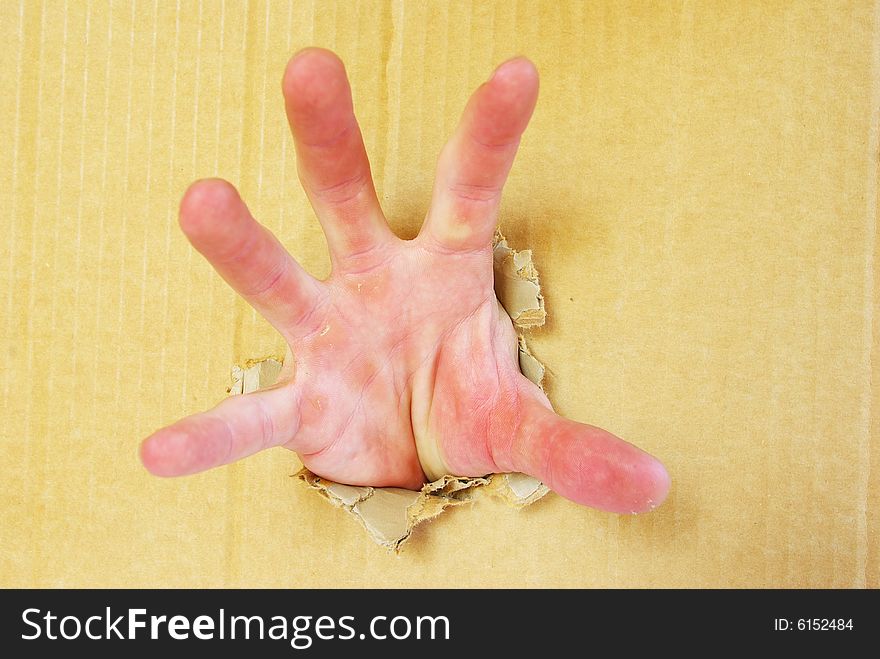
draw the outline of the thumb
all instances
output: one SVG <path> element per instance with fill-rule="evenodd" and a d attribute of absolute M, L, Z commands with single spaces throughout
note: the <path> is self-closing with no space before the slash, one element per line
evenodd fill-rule
<path fill-rule="evenodd" d="M 555 492 L 577 503 L 603 510 L 620 513 L 637 513 L 652 510 L 664 502 L 670 487 L 670 477 L 662 464 L 648 453 L 602 429 L 570 420 L 557 415 L 537 393 L 526 391 L 521 399 L 519 432 L 496 456 L 496 464 L 506 470 L 524 472 L 541 480 Z"/>

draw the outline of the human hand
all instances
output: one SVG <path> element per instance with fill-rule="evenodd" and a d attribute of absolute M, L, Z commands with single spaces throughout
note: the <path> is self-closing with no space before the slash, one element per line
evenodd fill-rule
<path fill-rule="evenodd" d="M 651 456 L 605 431 L 556 416 L 542 390 L 519 373 L 516 333 L 494 293 L 492 241 L 502 187 L 537 99 L 539 77 L 533 65 L 523 57 L 505 62 L 471 97 L 458 128 L 440 155 L 431 206 L 418 237 L 405 242 L 391 232 L 378 202 L 342 62 L 328 50 L 306 49 L 290 60 L 282 84 L 288 118 L 293 133 L 300 179 L 322 226 L 331 252 L 332 274 L 323 282 L 308 275 L 269 231 L 255 221 L 232 186 L 220 180 L 202 180 L 189 187 L 180 206 L 180 225 L 191 242 L 212 264 L 220 275 L 284 336 L 295 358 L 286 360 L 278 383 L 268 389 L 225 399 L 212 410 L 185 418 L 149 436 L 140 447 L 143 463 L 154 475 L 186 475 L 232 462 L 264 449 L 281 445 L 297 452 L 306 468 L 323 477 L 347 484 L 415 488 L 444 474 L 477 476 L 518 470 L 537 477 L 559 494 L 579 503 L 614 512 L 642 512 L 658 506 L 666 496 L 670 482 L 664 467 Z"/>

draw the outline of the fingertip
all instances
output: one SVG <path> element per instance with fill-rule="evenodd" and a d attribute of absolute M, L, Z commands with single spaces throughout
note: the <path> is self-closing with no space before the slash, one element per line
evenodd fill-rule
<path fill-rule="evenodd" d="M 230 215 L 229 211 L 242 203 L 241 199 L 235 187 L 227 181 L 217 178 L 208 178 L 198 180 L 191 184 L 181 199 L 179 215 L 179 224 L 186 235 L 191 238 L 197 238 L 210 232 L 216 223 L 216 218 Z"/>
<path fill-rule="evenodd" d="M 600 509 L 621 514 L 638 514 L 652 511 L 661 505 L 667 497 L 671 486 L 670 476 L 662 463 L 645 451 L 600 429 L 595 429 L 596 437 L 602 434 L 602 440 L 594 444 L 595 456 L 604 464 L 594 463 L 591 468 L 581 473 L 581 480 L 573 479 L 578 484 L 571 492 L 575 494 L 574 500 Z"/>
<path fill-rule="evenodd" d="M 202 434 L 214 426 L 210 419 L 204 418 L 195 423 L 196 417 L 191 417 L 156 432 L 142 442 L 140 449 L 141 461 L 151 474 L 162 477 L 184 476 L 200 472 L 217 464 L 214 446 L 211 441 L 199 441 L 199 435 L 192 433 L 194 423 L 198 431 L 200 425 Z M 222 430 L 218 428 L 212 435 L 222 440 Z M 205 429 L 204 424 L 211 424 Z"/>
<path fill-rule="evenodd" d="M 658 460 L 649 454 L 642 452 L 642 459 L 637 463 L 630 480 L 631 486 L 627 499 L 616 512 L 629 513 L 633 514 L 650 512 L 662 505 L 669 493 L 671 486 L 671 479 L 664 465 Z"/>
<path fill-rule="evenodd" d="M 490 106 L 498 106 L 498 110 L 505 112 L 512 112 L 516 115 L 521 113 L 529 118 L 536 104 L 539 86 L 539 74 L 534 64 L 528 59 L 524 57 L 518 57 L 506 61 L 497 68 L 486 85 L 491 89 Z"/>
<path fill-rule="evenodd" d="M 167 441 L 163 441 L 162 437 L 158 432 L 141 442 L 139 453 L 141 461 L 145 468 L 153 475 L 161 477 L 168 477 L 177 475 L 175 468 L 176 462 L 172 459 L 169 450 L 169 445 Z"/>
<path fill-rule="evenodd" d="M 346 81 L 345 68 L 341 59 L 332 51 L 316 47 L 308 47 L 299 51 L 292 56 L 287 65 L 282 80 L 282 91 L 289 106 L 301 111 L 325 108 L 336 101 L 341 91 L 345 89 Z"/>
<path fill-rule="evenodd" d="M 667 498 L 671 488 L 672 479 L 664 465 L 658 460 L 652 457 L 652 463 L 648 470 L 651 475 L 650 477 L 653 484 L 653 495 L 648 502 L 649 503 L 648 510 L 652 510 L 662 505 Z"/>
<path fill-rule="evenodd" d="M 528 88 L 537 87 L 539 83 L 539 74 L 534 62 L 523 56 L 518 56 L 505 61 L 496 68 L 490 80 L 494 84 L 501 86 L 520 87 L 524 87 Z"/>
<path fill-rule="evenodd" d="M 468 131 L 472 138 L 482 144 L 496 146 L 505 146 L 517 141 L 526 128 L 536 105 L 538 94 L 538 73 L 533 63 L 525 57 L 517 57 L 502 63 L 485 84 L 481 86 L 472 98 L 466 116 Z"/>

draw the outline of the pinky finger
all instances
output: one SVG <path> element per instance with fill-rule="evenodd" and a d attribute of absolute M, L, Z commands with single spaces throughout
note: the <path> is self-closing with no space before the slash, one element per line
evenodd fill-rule
<path fill-rule="evenodd" d="M 283 445 L 292 439 L 299 425 L 298 408 L 291 399 L 290 388 L 280 387 L 227 398 L 211 410 L 184 418 L 171 425 L 157 431 L 143 441 L 140 450 L 141 459 L 145 467 L 154 475 L 167 477 L 188 475 L 233 462 L 268 448 Z"/>

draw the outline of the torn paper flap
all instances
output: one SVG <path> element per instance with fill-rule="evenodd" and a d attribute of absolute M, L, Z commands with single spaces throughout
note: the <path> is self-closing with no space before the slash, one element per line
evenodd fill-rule
<path fill-rule="evenodd" d="M 501 232 L 497 230 L 494 241 L 493 259 L 496 295 L 518 329 L 542 326 L 547 319 L 537 271 L 532 261 L 531 250 L 516 251 L 510 248 Z"/>
<path fill-rule="evenodd" d="M 550 491 L 543 483 L 533 477 L 518 473 L 495 474 L 487 477 L 473 478 L 446 476 L 427 484 L 419 491 L 391 487 L 379 488 L 343 485 L 318 477 L 304 467 L 296 476 L 334 505 L 345 509 L 357 518 L 374 541 L 392 551 L 397 551 L 410 536 L 415 526 L 438 515 L 448 507 L 472 502 L 480 491 L 518 507 L 529 505 Z"/>
<path fill-rule="evenodd" d="M 397 551 L 408 538 L 416 525 L 439 514 L 447 507 L 466 503 L 471 500 L 474 488 L 491 482 L 486 478 L 459 478 L 447 476 L 425 485 L 419 492 L 393 487 L 379 488 L 343 485 L 320 478 L 304 467 L 296 476 L 324 496 L 331 504 L 345 509 L 357 518 L 374 541 L 392 551 Z"/>
<path fill-rule="evenodd" d="M 538 500 L 549 492 L 549 488 L 538 479 L 528 475 L 516 472 L 491 475 L 491 482 L 482 490 L 487 494 L 496 497 L 517 508 L 526 506 Z"/>
<path fill-rule="evenodd" d="M 518 351 L 520 370 L 527 378 L 536 384 L 543 390 L 543 382 L 546 370 L 543 364 L 535 358 L 529 349 L 524 337 L 518 336 Z"/>
<path fill-rule="evenodd" d="M 253 392 L 272 385 L 276 382 L 282 366 L 282 362 L 274 358 L 270 357 L 262 359 L 250 359 L 246 361 L 244 366 L 234 365 L 231 370 L 232 384 L 228 390 L 229 395 L 234 395 Z"/>

